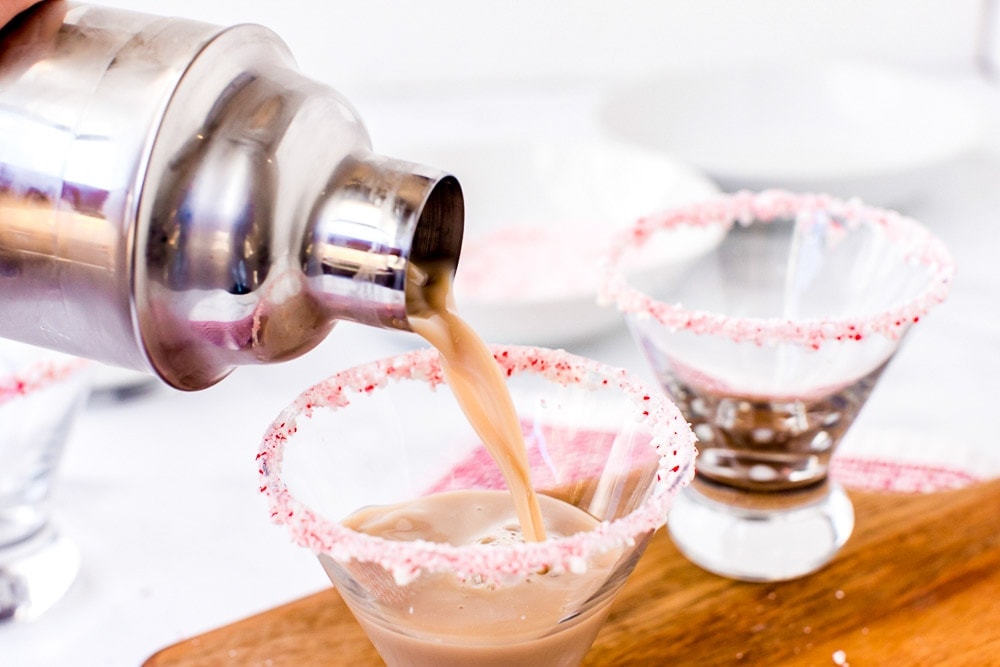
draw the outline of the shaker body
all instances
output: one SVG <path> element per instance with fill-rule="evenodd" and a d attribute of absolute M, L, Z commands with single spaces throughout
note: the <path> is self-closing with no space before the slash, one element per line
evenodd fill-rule
<path fill-rule="evenodd" d="M 154 372 L 175 388 L 198 389 L 211 385 L 240 364 L 278 361 L 299 355 L 319 343 L 338 318 L 407 329 L 402 281 L 412 253 L 457 264 L 462 232 L 461 192 L 456 180 L 438 171 L 371 155 L 369 138 L 355 111 L 334 90 L 300 76 L 284 44 L 267 29 L 248 25 L 225 29 L 196 22 L 61 2 L 46 2 L 19 18 L 0 37 L 0 335 L 117 365 Z"/>
<path fill-rule="evenodd" d="M 0 38 L 0 335 L 132 368 L 147 368 L 145 356 L 135 333 L 130 297 L 132 239 L 140 187 L 158 123 L 188 63 L 218 29 L 192 22 L 178 23 L 139 14 L 49 2 L 14 21 Z M 148 36 L 158 35 L 158 49 L 150 49 Z"/>

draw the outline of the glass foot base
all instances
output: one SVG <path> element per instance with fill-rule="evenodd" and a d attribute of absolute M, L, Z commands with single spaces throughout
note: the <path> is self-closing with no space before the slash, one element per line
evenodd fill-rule
<path fill-rule="evenodd" d="M 35 618 L 43 613 L 65 595 L 75 579 L 80 567 L 80 553 L 75 543 L 60 535 L 51 525 L 47 525 L 30 537 L 20 542 L 0 548 L 0 623 L 7 623 Z"/>
<path fill-rule="evenodd" d="M 682 490 L 675 500 L 668 520 L 668 530 L 675 544 L 684 556 L 703 569 L 728 578 L 756 582 L 782 581 L 797 578 L 819 570 L 833 558 L 846 542 L 854 527 L 854 511 L 850 500 L 839 485 L 828 482 L 814 489 L 776 493 L 753 493 L 729 489 L 697 478 L 694 483 Z"/>

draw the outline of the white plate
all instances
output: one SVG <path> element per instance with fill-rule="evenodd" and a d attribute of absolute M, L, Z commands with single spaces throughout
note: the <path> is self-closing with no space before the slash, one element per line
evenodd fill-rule
<path fill-rule="evenodd" d="M 654 152 L 614 142 L 592 141 L 585 142 L 517 143 L 441 146 L 408 151 L 407 157 L 453 172 L 462 184 L 466 205 L 466 231 L 455 287 L 459 311 L 488 342 L 557 346 L 594 337 L 618 326 L 620 317 L 615 310 L 597 305 L 598 263 L 613 233 L 643 215 L 715 195 L 719 189 L 711 181 L 688 166 Z M 711 246 L 718 240 L 708 232 L 678 240 L 678 245 L 656 259 L 667 264 Z"/>
<path fill-rule="evenodd" d="M 980 143 L 986 131 L 985 110 L 978 91 L 965 82 L 927 76 L 916 72 L 853 62 L 839 62 L 822 65 L 779 65 L 757 64 L 677 72 L 615 90 L 603 107 L 602 120 L 614 136 L 665 151 L 706 171 L 726 190 L 780 187 L 798 191 L 826 192 L 843 197 L 858 196 L 874 205 L 903 206 L 944 168 Z"/>

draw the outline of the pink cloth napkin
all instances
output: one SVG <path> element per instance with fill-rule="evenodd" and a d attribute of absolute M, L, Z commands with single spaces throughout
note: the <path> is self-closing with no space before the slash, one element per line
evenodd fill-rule
<path fill-rule="evenodd" d="M 895 461 L 884 459 L 853 457 L 844 456 L 840 457 L 835 456 L 831 463 L 831 476 L 847 488 L 870 491 L 883 491 L 901 493 L 930 493 L 960 488 L 983 481 L 981 478 L 966 471 L 941 465 L 933 465 Z"/>
<path fill-rule="evenodd" d="M 535 428 L 525 436 L 533 484 L 540 489 L 553 488 L 579 479 L 595 477 L 604 469 L 614 433 L 547 426 L 530 426 L 526 424 L 524 428 Z M 964 470 L 945 466 L 854 456 L 834 456 L 829 473 L 837 481 L 849 489 L 903 493 L 932 493 L 965 487 L 985 480 Z M 430 487 L 428 493 L 474 488 L 485 489 L 505 489 L 506 485 L 499 469 L 485 448 L 477 447 L 448 473 Z M 655 453 L 647 447 L 649 457 L 650 463 L 655 457 Z"/>
<path fill-rule="evenodd" d="M 525 431 L 525 442 L 534 487 L 541 489 L 549 489 L 578 480 L 597 477 L 607 465 L 615 433 L 571 428 L 523 424 L 521 429 Z M 428 489 L 428 493 L 474 488 L 483 489 L 507 489 L 498 466 L 484 447 L 478 447 Z M 642 456 L 643 462 L 654 463 L 657 457 L 652 448 L 643 446 L 630 453 L 630 465 L 634 465 L 635 457 Z"/>

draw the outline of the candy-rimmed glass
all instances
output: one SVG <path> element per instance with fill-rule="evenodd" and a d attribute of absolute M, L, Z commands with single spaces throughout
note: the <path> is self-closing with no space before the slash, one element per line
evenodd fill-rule
<path fill-rule="evenodd" d="M 765 581 L 795 578 L 819 569 L 837 553 L 853 530 L 854 510 L 843 489 L 827 477 L 829 460 L 911 326 L 947 296 L 955 269 L 946 247 L 922 225 L 898 213 L 821 195 L 769 191 L 737 193 L 643 218 L 618 237 L 605 262 L 601 298 L 622 311 L 632 334 L 667 393 L 692 424 L 699 441 L 698 475 L 675 502 L 668 527 L 676 545 L 694 562 L 711 571 L 738 579 Z M 679 278 L 630 284 L 623 270 L 668 231 L 689 227 L 722 229 L 726 237 L 712 252 L 692 260 Z"/>
<path fill-rule="evenodd" d="M 80 554 L 75 544 L 61 533 L 50 516 L 50 495 L 61 458 L 73 425 L 89 393 L 89 365 L 81 359 L 11 341 L 0 340 L 0 622 L 30 620 L 42 614 L 63 597 L 75 579 L 80 565 Z"/>
<path fill-rule="evenodd" d="M 675 406 L 624 372 L 559 351 L 522 347 L 492 347 L 505 374 L 525 435 L 533 483 L 545 506 L 556 499 L 581 509 L 595 521 L 588 530 L 562 535 L 551 529 L 545 542 L 491 540 L 458 545 L 432 540 L 397 541 L 352 530 L 341 521 L 362 507 L 390 505 L 436 494 L 472 490 L 507 492 L 500 473 L 460 411 L 443 378 L 436 351 L 422 350 L 347 370 L 306 391 L 279 416 L 265 435 L 258 458 L 262 491 L 267 497 L 273 520 L 288 527 L 296 543 L 313 551 L 385 661 L 391 665 L 577 665 L 587 652 L 611 605 L 655 530 L 663 524 L 675 493 L 693 477 L 694 435 Z M 526 587 L 546 589 L 544 609 L 521 599 Z M 446 592 L 427 595 L 436 586 Z"/>

